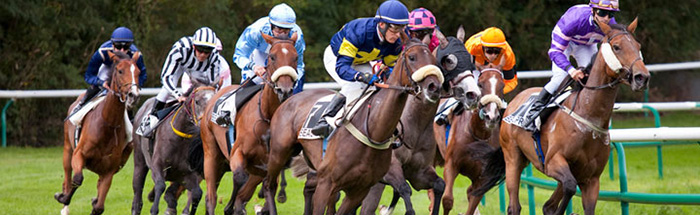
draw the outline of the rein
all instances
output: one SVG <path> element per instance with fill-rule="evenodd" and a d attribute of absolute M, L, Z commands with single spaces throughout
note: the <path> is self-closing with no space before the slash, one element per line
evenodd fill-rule
<path fill-rule="evenodd" d="M 405 74 L 408 76 L 412 86 L 399 86 L 391 85 L 383 83 L 374 83 L 374 87 L 375 86 L 379 88 L 397 90 L 414 95 L 420 94 L 422 90 L 418 84 L 412 79 L 410 77 L 413 72 L 413 70 L 407 65 L 406 60 L 406 53 L 411 49 L 417 47 L 423 47 L 428 48 L 428 46 L 422 43 L 414 44 L 406 47 L 399 57 L 401 60 L 401 65 Z"/>
<path fill-rule="evenodd" d="M 191 122 L 196 126 L 203 116 L 197 116 L 195 108 L 195 101 L 194 97 L 198 91 L 205 90 L 210 90 L 215 91 L 216 89 L 212 87 L 206 86 L 208 87 L 199 87 L 195 89 L 189 94 L 188 98 L 188 102 L 185 104 L 181 104 L 179 108 L 175 111 L 171 118 L 170 124 L 171 128 L 175 134 L 181 137 L 186 138 L 192 138 L 195 134 L 188 134 L 178 130 L 174 126 L 174 121 L 180 111 L 184 107 L 185 113 L 188 114 L 190 122 Z"/>

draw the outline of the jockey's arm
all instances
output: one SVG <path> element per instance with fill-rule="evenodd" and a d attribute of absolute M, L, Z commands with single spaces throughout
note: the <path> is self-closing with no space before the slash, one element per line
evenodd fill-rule
<path fill-rule="evenodd" d="M 84 75 L 84 78 L 87 83 L 91 85 L 99 86 L 103 85 L 104 81 L 99 78 L 98 75 L 99 70 L 100 66 L 104 63 L 104 59 L 98 50 L 98 51 L 94 53 L 89 62 L 88 66 Z"/>
<path fill-rule="evenodd" d="M 169 53 L 163 66 L 161 74 L 161 82 L 164 87 L 176 98 L 182 97 L 182 93 L 177 89 L 177 84 L 172 81 L 170 77 L 174 75 L 176 68 L 180 68 L 180 64 L 184 57 L 182 51 L 187 50 L 182 47 L 174 46 Z"/>
<path fill-rule="evenodd" d="M 296 86 L 294 90 L 294 92 L 298 92 L 302 90 L 303 89 L 305 70 L 304 58 L 304 54 L 306 46 L 305 41 L 303 37 L 303 34 L 299 34 L 299 35 L 296 42 L 295 43 L 295 48 L 297 52 L 298 56 L 297 69 L 298 78 Z"/>
<path fill-rule="evenodd" d="M 233 62 L 241 71 L 246 70 L 252 70 L 254 65 L 254 61 L 250 57 L 254 50 L 260 43 L 262 41 L 262 37 L 260 31 L 253 30 L 252 26 L 248 26 L 244 31 L 239 38 L 235 46 L 235 49 L 233 57 Z M 263 64 L 259 66 L 264 66 Z"/>
<path fill-rule="evenodd" d="M 143 56 L 143 52 L 139 54 L 139 58 L 137 61 L 137 66 L 138 66 L 140 71 L 139 78 L 139 87 L 143 87 L 147 79 L 147 72 Z"/>

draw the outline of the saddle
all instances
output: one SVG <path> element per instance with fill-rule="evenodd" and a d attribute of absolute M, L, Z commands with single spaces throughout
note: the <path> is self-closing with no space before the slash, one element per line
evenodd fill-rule
<path fill-rule="evenodd" d="M 80 110 L 75 113 L 71 115 L 67 118 L 72 124 L 76 126 L 74 137 L 74 141 L 73 145 L 77 147 L 80 137 L 81 128 L 84 117 L 98 105 L 104 101 L 107 92 L 108 91 L 104 90 L 94 97 L 84 105 L 80 109 Z M 125 109 L 124 117 L 125 119 L 126 138 L 126 142 L 131 142 L 133 139 L 133 126 L 129 118 L 128 113 Z"/>
<path fill-rule="evenodd" d="M 210 120 L 215 123 L 217 118 L 221 116 L 226 116 L 225 112 L 227 111 L 230 113 L 229 118 L 230 122 L 235 122 L 235 118 L 237 110 L 241 108 L 245 104 L 258 92 L 262 89 L 264 85 L 255 85 L 251 86 L 243 86 L 233 91 L 227 93 L 221 96 L 216 102 L 212 111 L 212 116 Z M 226 127 L 229 125 L 224 124 L 219 126 Z"/>
<path fill-rule="evenodd" d="M 516 111 L 509 115 L 503 118 L 503 121 L 510 124 L 523 128 L 527 126 L 522 124 L 525 120 L 533 104 L 539 95 L 539 93 L 533 93 L 524 103 L 520 105 Z M 535 121 L 535 125 L 539 131 L 541 125 L 546 121 L 548 117 L 553 111 L 557 109 L 559 104 L 563 103 L 564 100 L 570 96 L 572 91 L 568 89 L 556 96 L 547 104 L 546 104 L 544 109 Z"/>
<path fill-rule="evenodd" d="M 320 98 L 314 104 L 310 110 L 302 127 L 298 135 L 298 139 L 306 139 L 310 140 L 317 139 L 322 139 L 322 137 L 311 133 L 312 128 L 316 126 L 328 107 L 330 102 L 335 94 L 331 94 Z M 334 131 L 337 128 L 339 120 L 345 121 L 346 120 L 351 120 L 359 108 L 377 91 L 371 87 L 365 94 L 361 95 L 358 99 L 349 102 L 333 117 L 326 118 Z"/>

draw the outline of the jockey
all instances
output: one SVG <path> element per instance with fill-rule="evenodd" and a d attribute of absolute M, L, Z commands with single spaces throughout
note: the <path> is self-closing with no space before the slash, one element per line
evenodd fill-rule
<path fill-rule="evenodd" d="M 375 60 L 382 60 L 388 67 L 393 67 L 402 49 L 403 44 L 399 38 L 408 23 L 408 10 L 405 5 L 396 0 L 387 0 L 380 5 L 374 18 L 360 18 L 350 21 L 333 36 L 324 54 L 324 62 L 326 70 L 337 83 L 341 84 L 341 90 L 331 101 L 327 110 L 319 121 L 318 125 L 313 128 L 311 132 L 316 135 L 327 136 L 330 132 L 330 126 L 325 118 L 334 116 L 345 105 L 346 95 L 351 101 L 359 97 L 359 93 L 362 89 L 378 80 L 377 76 L 372 74 L 372 68 L 368 62 Z"/>
<path fill-rule="evenodd" d="M 219 59 L 221 68 L 219 75 L 219 89 L 223 88 L 227 86 L 231 85 L 230 67 L 228 63 L 225 58 L 221 55 L 219 55 Z M 181 86 L 184 92 L 188 90 L 192 84 L 188 74 L 184 73 L 182 77 L 181 82 Z M 220 54 L 223 49 L 223 46 L 219 38 L 216 38 L 216 49 Z"/>
<path fill-rule="evenodd" d="M 295 11 L 288 5 L 284 3 L 275 6 L 271 9 L 268 16 L 259 19 L 245 29 L 237 41 L 233 57 L 233 61 L 241 70 L 241 84 L 245 83 L 248 79 L 252 79 L 253 84 L 259 84 L 264 81 L 262 78 L 265 71 L 266 62 L 271 45 L 265 42 L 261 34 L 261 32 L 274 37 L 283 37 L 290 38 L 295 32 L 297 35 L 297 39 L 295 43 L 295 48 L 298 54 L 297 70 L 298 78 L 296 85 L 293 92 L 295 94 L 302 91 L 305 78 L 303 55 L 306 46 L 304 40 L 303 33 L 299 26 L 295 24 L 296 18 Z"/>
<path fill-rule="evenodd" d="M 432 52 L 438 46 L 440 42 L 436 35 L 435 37 L 437 27 L 436 23 L 436 19 L 431 11 L 421 7 L 414 10 L 410 12 L 409 17 L 408 31 L 411 38 L 417 38 L 421 41 L 425 35 L 430 35 L 431 40 L 430 41 L 429 48 Z"/>
<path fill-rule="evenodd" d="M 598 50 L 597 45 L 605 36 L 595 21 L 602 22 L 608 24 L 616 24 L 614 17 L 615 13 L 619 11 L 619 4 L 618 0 L 590 0 L 588 5 L 583 4 L 574 6 L 568 9 L 561 17 L 552 31 L 552 39 L 550 48 L 548 52 L 552 65 L 553 76 L 540 93 L 526 117 L 525 121 L 522 125 L 529 131 L 533 131 L 536 129 L 533 122 L 539 115 L 552 96 L 558 89 L 568 75 L 575 80 L 580 80 L 585 76 L 582 70 L 573 66 L 569 60 L 570 55 L 574 57 L 577 63 L 578 67 L 585 67 L 591 62 L 592 56 L 596 54 Z"/>
<path fill-rule="evenodd" d="M 503 91 L 504 94 L 511 92 L 518 84 L 516 71 L 514 67 L 516 63 L 515 55 L 512 49 L 508 43 L 502 30 L 495 27 L 490 27 L 470 37 L 465 44 L 466 49 L 474 58 L 475 65 L 479 70 L 490 67 L 496 68 L 502 71 L 505 84 Z"/>
<path fill-rule="evenodd" d="M 160 119 L 155 115 L 158 111 L 163 109 L 167 101 L 174 98 L 179 102 L 185 101 L 187 98 L 175 87 L 183 73 L 187 73 L 192 78 L 201 83 L 212 85 L 218 80 L 221 64 L 218 51 L 215 50 L 216 44 L 216 35 L 213 30 L 207 27 L 203 27 L 194 32 L 194 36 L 187 36 L 183 37 L 174 43 L 164 63 L 161 75 L 161 82 L 163 86 L 156 98 L 156 101 L 150 114 L 145 117 L 136 133 L 143 136 L 148 136 L 158 123 Z"/>
<path fill-rule="evenodd" d="M 86 92 L 81 100 L 72 111 L 71 115 L 78 111 L 85 103 L 91 99 L 103 89 L 107 89 L 109 83 L 106 83 L 106 80 L 110 79 L 110 69 L 112 65 L 112 61 L 108 56 L 108 52 L 124 52 L 130 56 L 139 51 L 139 49 L 133 44 L 134 38 L 132 31 L 125 27 L 118 27 L 113 32 L 109 41 L 104 42 L 96 52 L 95 52 L 90 60 L 84 76 L 87 83 L 91 85 Z M 139 87 L 143 86 L 146 80 L 147 74 L 142 53 L 137 61 L 137 65 L 141 71 L 139 77 Z"/>

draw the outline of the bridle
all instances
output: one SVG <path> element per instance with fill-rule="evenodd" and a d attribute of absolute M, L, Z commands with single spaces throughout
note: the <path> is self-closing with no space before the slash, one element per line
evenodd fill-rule
<path fill-rule="evenodd" d="M 619 68 L 610 68 L 611 66 L 607 63 L 608 59 L 605 59 L 606 63 L 606 66 L 612 70 L 617 74 L 617 78 L 610 82 L 609 83 L 597 86 L 588 86 L 584 84 L 580 79 L 576 81 L 584 88 L 591 90 L 596 90 L 608 88 L 612 88 L 618 84 L 623 80 L 623 76 L 626 79 L 630 79 L 633 72 L 633 65 L 642 60 L 641 54 L 628 66 L 624 66 L 620 64 L 618 59 L 617 62 Z M 607 37 L 607 43 L 600 46 L 602 47 L 606 45 L 609 46 L 610 43 L 615 37 L 624 35 L 629 37 L 630 33 L 624 30 Z M 619 58 L 614 54 L 614 52 L 610 53 L 617 59 Z M 602 53 L 605 50 L 601 50 Z M 606 48 L 601 48 L 602 49 Z"/>
<path fill-rule="evenodd" d="M 273 75 L 266 72 L 265 75 L 265 77 L 263 77 L 265 84 L 273 88 L 276 92 L 281 89 L 278 87 L 276 82 L 271 82 L 273 81 L 268 80 L 267 76 Z M 275 41 L 271 44 L 271 48 L 269 49 L 272 49 L 275 45 L 285 43 L 294 45 L 294 41 L 290 40 L 283 39 Z M 268 71 L 268 67 L 271 65 L 267 65 L 265 68 L 267 72 Z M 295 81 L 294 86 L 295 88 L 297 83 Z M 269 55 L 268 58 L 270 57 Z M 268 61 L 269 63 L 269 58 Z"/>
<path fill-rule="evenodd" d="M 195 89 L 189 94 L 187 99 L 188 103 L 181 103 L 180 106 L 173 114 L 170 121 L 170 126 L 174 133 L 181 137 L 186 138 L 191 138 L 194 134 L 187 134 L 175 128 L 174 123 L 175 118 L 176 118 L 178 113 L 184 108 L 184 112 L 190 117 L 186 117 L 192 124 L 197 125 L 203 116 L 198 116 L 196 112 L 196 107 L 195 103 L 196 101 L 195 96 L 198 91 L 207 90 L 215 91 L 216 89 L 210 86 L 203 87 L 199 87 Z"/>
<path fill-rule="evenodd" d="M 402 76 L 405 74 L 408 78 L 410 82 L 410 86 L 401 86 L 391 85 L 383 83 L 374 83 L 374 86 L 385 89 L 399 90 L 403 93 L 407 93 L 413 95 L 419 95 L 422 91 L 421 87 L 411 78 L 411 74 L 415 71 L 408 66 L 406 53 L 410 50 L 414 48 L 423 48 L 428 49 L 428 46 L 422 43 L 409 43 L 404 49 L 404 51 L 398 56 L 401 61 L 401 66 L 403 71 Z"/>
<path fill-rule="evenodd" d="M 112 75 L 111 79 L 114 81 L 112 83 L 107 90 L 112 93 L 118 97 L 121 103 L 125 103 L 127 99 L 123 92 L 121 92 L 122 88 L 127 87 L 127 89 L 132 88 L 130 87 L 135 86 L 140 89 L 140 87 L 133 81 L 130 83 L 126 83 L 122 84 L 119 78 L 115 77 L 117 73 L 117 65 L 122 61 L 127 59 L 121 59 L 117 62 L 114 62 L 113 65 L 112 71 Z M 118 90 L 114 90 L 112 85 L 116 85 Z M 131 65 L 135 64 L 132 62 L 130 62 L 130 66 Z M 135 79 L 137 77 L 131 76 Z M 128 71 L 131 72 L 133 71 Z"/>

